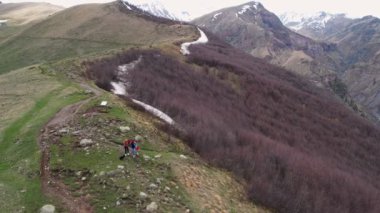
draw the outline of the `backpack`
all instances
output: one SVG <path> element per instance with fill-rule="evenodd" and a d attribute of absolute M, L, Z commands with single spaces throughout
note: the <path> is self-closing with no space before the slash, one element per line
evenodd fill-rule
<path fill-rule="evenodd" d="M 136 141 L 133 141 L 131 144 L 131 148 L 134 149 L 136 149 L 137 145 Z"/>

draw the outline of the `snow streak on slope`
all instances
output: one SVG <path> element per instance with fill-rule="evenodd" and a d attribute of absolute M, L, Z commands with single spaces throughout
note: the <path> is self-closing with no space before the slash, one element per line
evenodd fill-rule
<path fill-rule="evenodd" d="M 174 125 L 174 120 L 166 114 L 158 109 L 153 107 L 149 105 L 134 99 L 132 99 L 133 102 L 138 105 L 143 107 L 144 109 L 152 114 L 157 117 L 161 119 L 167 123 L 171 125 Z"/>
<path fill-rule="evenodd" d="M 198 32 L 199 31 L 201 35 L 199 39 L 195 41 L 191 42 L 187 42 L 182 44 L 181 47 L 181 53 L 184 55 L 189 55 L 190 53 L 189 49 L 188 49 L 190 45 L 197 44 L 201 44 L 206 43 L 208 42 L 208 38 L 204 32 L 198 28 Z"/>
<path fill-rule="evenodd" d="M 123 82 L 111 82 L 111 86 L 112 85 L 114 89 L 111 90 L 114 94 L 119 95 L 126 95 L 126 90 L 125 86 Z"/>
<path fill-rule="evenodd" d="M 217 20 L 218 16 L 219 16 L 223 13 L 221 12 L 217 13 L 213 16 L 212 22 L 216 20 Z"/>

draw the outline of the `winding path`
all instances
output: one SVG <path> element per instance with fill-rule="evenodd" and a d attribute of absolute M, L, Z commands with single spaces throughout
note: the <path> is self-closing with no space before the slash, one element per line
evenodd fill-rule
<path fill-rule="evenodd" d="M 39 137 L 39 143 L 42 155 L 40 165 L 40 174 L 42 190 L 46 195 L 60 201 L 65 210 L 76 213 L 82 213 L 95 212 L 87 200 L 83 197 L 74 197 L 71 193 L 66 185 L 59 179 L 52 176 L 49 163 L 50 161 L 50 148 L 49 137 L 50 131 L 59 129 L 64 127 L 67 123 L 71 121 L 78 112 L 81 107 L 82 106 L 92 99 L 100 95 L 99 91 L 85 84 L 80 84 L 83 88 L 91 90 L 95 95 L 95 96 L 71 105 L 65 107 L 58 112 L 43 128 Z"/>

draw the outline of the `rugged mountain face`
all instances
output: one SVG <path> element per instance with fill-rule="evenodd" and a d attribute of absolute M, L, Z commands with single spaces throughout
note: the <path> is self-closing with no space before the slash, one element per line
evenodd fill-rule
<path fill-rule="evenodd" d="M 345 60 L 347 64 L 347 67 L 359 62 L 368 62 L 375 57 L 377 57 L 378 53 L 380 50 L 380 43 L 378 42 L 380 37 L 380 19 L 372 16 L 367 16 L 360 19 L 355 19 L 347 26 L 338 30 L 327 39 L 332 42 L 336 43 Z"/>
<path fill-rule="evenodd" d="M 62 7 L 54 5 L 47 3 L 4 3 L 0 5 L 0 19 L 4 20 L 8 20 L 7 24 L 12 25 L 22 25 L 27 24 L 31 22 L 40 20 L 45 18 L 63 9 Z"/>
<path fill-rule="evenodd" d="M 178 21 L 190 21 L 191 18 L 189 13 L 185 11 L 172 11 L 168 9 L 167 8 L 160 0 L 156 0 L 152 1 L 144 2 L 132 0 L 122 0 L 127 4 L 129 4 L 134 6 L 150 14 L 158 17 L 165 18 Z"/>
<path fill-rule="evenodd" d="M 300 34 L 314 39 L 315 40 L 324 41 L 333 34 L 334 34 L 338 31 L 343 29 L 348 26 L 353 19 L 347 18 L 345 14 L 333 14 L 325 12 L 320 12 L 313 14 L 301 14 L 292 12 L 290 13 L 285 13 L 279 16 L 280 19 L 285 26 Z"/>
<path fill-rule="evenodd" d="M 347 63 L 347 69 L 342 78 L 347 87 L 350 94 L 359 103 L 368 110 L 373 117 L 379 122 L 380 120 L 380 69 L 379 65 L 380 63 L 380 45 L 378 41 L 380 40 L 380 19 L 371 16 L 367 16 L 360 19 L 356 19 L 344 29 L 336 33 L 329 38 L 330 41 L 336 42 L 340 51 L 344 56 Z"/>
<path fill-rule="evenodd" d="M 380 36 L 380 19 L 372 16 L 368 16 L 358 19 L 350 19 L 341 14 L 334 15 L 323 12 L 313 16 L 305 16 L 298 14 L 290 14 L 282 15 L 281 18 L 285 25 L 291 28 L 297 32 L 304 35 L 309 36 L 315 39 L 336 44 L 342 58 L 344 62 L 341 67 L 342 73 L 340 77 L 346 86 L 347 93 L 352 97 L 355 102 L 362 106 L 369 116 L 376 122 L 380 122 L 379 111 L 380 107 L 379 84 L 378 79 L 380 78 L 379 69 L 379 61 L 380 46 L 379 42 Z"/>
<path fill-rule="evenodd" d="M 240 6 L 223 9 L 209 14 L 194 20 L 194 23 L 213 32 L 232 45 L 254 56 L 265 59 L 273 64 L 279 65 L 308 77 L 320 83 L 328 79 L 326 76 L 333 75 L 339 70 L 340 64 L 336 46 L 332 44 L 317 42 L 294 32 L 285 27 L 277 16 L 265 9 L 261 3 L 251 2 Z"/>

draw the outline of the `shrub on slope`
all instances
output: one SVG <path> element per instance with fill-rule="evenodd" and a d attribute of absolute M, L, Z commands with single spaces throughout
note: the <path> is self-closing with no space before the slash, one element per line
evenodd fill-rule
<path fill-rule="evenodd" d="M 185 140 L 194 150 L 210 162 L 229 170 L 249 183 L 248 194 L 253 200 L 274 208 L 280 212 L 379 212 L 380 184 L 378 177 L 380 170 L 380 131 L 365 120 L 357 116 L 343 105 L 325 93 L 311 86 L 304 80 L 280 68 L 273 66 L 233 49 L 212 37 L 210 44 L 191 47 L 191 54 L 186 64 L 156 50 L 134 50 L 113 58 L 88 63 L 88 76 L 96 81 L 98 85 L 109 91 L 109 81 L 118 80 L 115 72 L 117 65 L 129 63 L 142 55 L 142 61 L 125 78 L 132 84 L 127 91 L 132 97 L 154 106 L 171 116 L 181 128 L 186 131 Z"/>

